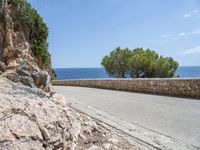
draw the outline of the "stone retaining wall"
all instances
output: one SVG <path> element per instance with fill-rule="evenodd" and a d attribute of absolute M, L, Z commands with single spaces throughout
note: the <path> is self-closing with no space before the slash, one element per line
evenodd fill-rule
<path fill-rule="evenodd" d="M 75 80 L 56 80 L 52 81 L 53 85 L 68 86 L 79 86 L 97 88 L 128 91 L 137 92 L 156 94 L 173 96 L 186 97 L 196 98 L 200 98 L 200 78 L 173 78 L 171 79 L 95 79 Z"/>

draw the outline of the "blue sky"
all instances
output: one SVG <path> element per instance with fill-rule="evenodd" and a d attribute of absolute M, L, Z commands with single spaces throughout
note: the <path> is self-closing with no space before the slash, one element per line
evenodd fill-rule
<path fill-rule="evenodd" d="M 53 68 L 69 68 L 100 67 L 100 64 L 102 57 L 108 54 L 114 49 L 119 46 L 123 48 L 128 47 L 131 49 L 138 47 L 149 48 L 165 56 L 172 56 L 178 61 L 181 66 L 200 66 L 200 0 L 29 0 L 33 7 L 36 8 L 47 24 L 49 31 L 49 50 L 52 56 Z"/>

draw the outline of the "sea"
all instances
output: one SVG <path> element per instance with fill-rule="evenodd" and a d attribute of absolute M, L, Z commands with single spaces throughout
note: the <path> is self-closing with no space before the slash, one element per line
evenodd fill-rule
<path fill-rule="evenodd" d="M 106 72 L 104 68 L 56 68 L 54 69 L 57 75 L 57 77 L 59 80 L 76 79 L 87 79 L 104 78 L 111 78 Z M 200 77 L 200 66 L 182 66 L 177 69 L 176 74 L 177 75 L 180 77 Z"/>

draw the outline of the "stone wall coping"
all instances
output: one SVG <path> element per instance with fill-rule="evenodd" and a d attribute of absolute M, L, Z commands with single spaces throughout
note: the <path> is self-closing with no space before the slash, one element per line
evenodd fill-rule
<path fill-rule="evenodd" d="M 200 77 L 194 77 L 190 78 L 99 78 L 91 79 L 93 78 L 89 79 L 91 78 L 85 79 L 74 79 L 60 80 L 51 80 L 54 81 L 92 81 L 99 80 L 97 81 L 102 80 L 146 80 L 144 81 L 149 80 L 149 81 L 156 80 L 200 80 Z"/>

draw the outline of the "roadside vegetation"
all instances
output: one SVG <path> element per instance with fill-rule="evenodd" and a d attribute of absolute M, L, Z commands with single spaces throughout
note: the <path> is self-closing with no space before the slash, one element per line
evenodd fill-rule
<path fill-rule="evenodd" d="M 131 50 L 127 48 L 123 49 L 119 47 L 114 50 L 108 55 L 103 58 L 101 63 L 102 65 L 110 76 L 120 78 L 170 78 L 174 77 L 179 64 L 171 57 L 162 57 L 164 56 L 158 54 L 154 51 L 149 49 L 145 50 L 142 48 L 138 48 Z"/>
<path fill-rule="evenodd" d="M 43 21 L 43 20 L 40 16 L 35 9 L 33 9 L 29 3 L 28 4 L 27 0 L 8 0 L 9 3 L 13 3 L 16 7 L 14 8 L 17 8 L 16 13 L 17 17 L 15 17 L 17 22 L 19 22 L 14 26 L 15 30 L 26 30 L 25 32 L 26 36 L 30 43 L 32 47 L 32 50 L 34 54 L 38 59 L 42 61 L 42 63 L 44 66 L 48 66 L 50 62 L 50 55 L 48 52 L 48 45 L 47 41 L 48 35 L 48 29 L 46 25 Z"/>

